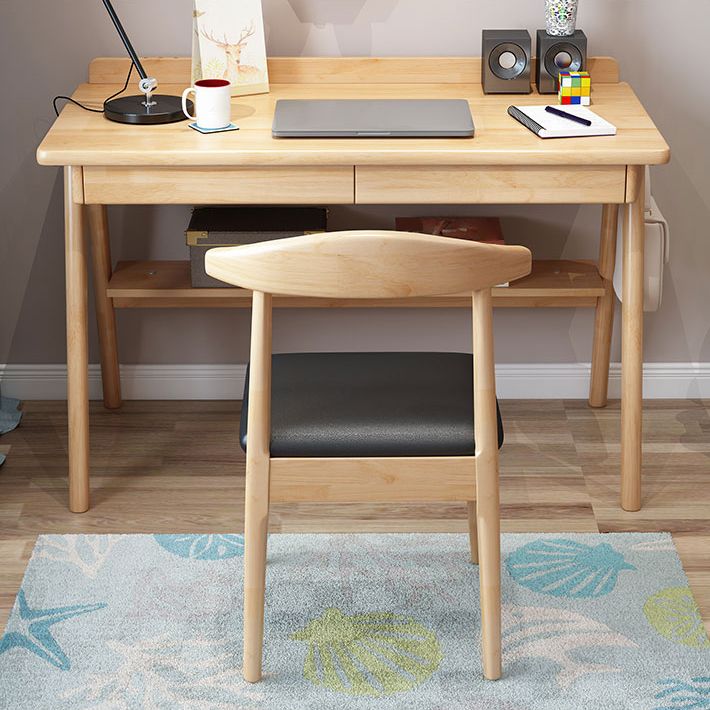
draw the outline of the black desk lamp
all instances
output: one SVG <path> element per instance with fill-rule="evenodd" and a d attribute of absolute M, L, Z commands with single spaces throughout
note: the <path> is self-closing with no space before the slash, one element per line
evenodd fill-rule
<path fill-rule="evenodd" d="M 176 96 L 153 94 L 158 85 L 157 79 L 148 77 L 112 5 L 110 0 L 102 0 L 140 78 L 139 89 L 144 95 L 125 96 L 109 100 L 104 105 L 104 114 L 107 119 L 120 123 L 137 124 L 159 124 L 176 122 L 187 119 L 182 109 L 181 97 Z"/>

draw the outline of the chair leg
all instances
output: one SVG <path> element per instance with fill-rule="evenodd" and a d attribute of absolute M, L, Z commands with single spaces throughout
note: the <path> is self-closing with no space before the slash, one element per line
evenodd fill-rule
<path fill-rule="evenodd" d="M 493 680 L 500 678 L 502 670 L 501 657 L 500 523 L 497 429 L 493 344 L 491 291 L 487 289 L 473 294 L 474 393 L 476 460 L 476 510 L 479 553 L 479 563 L 482 639 L 483 672 L 486 679 Z"/>
<path fill-rule="evenodd" d="M 252 321 L 250 359 L 249 405 L 247 427 L 248 433 L 246 459 L 245 507 L 244 609 L 243 636 L 243 676 L 246 681 L 254 683 L 260 680 L 262 674 L 266 557 L 268 525 L 270 458 L 269 450 L 270 436 L 271 347 L 272 339 L 272 300 L 270 295 L 255 291 L 252 298 Z"/>
<path fill-rule="evenodd" d="M 501 651 L 501 631 L 500 526 L 498 492 L 497 488 L 489 491 L 489 495 L 477 502 L 478 534 L 480 539 L 479 560 L 480 591 L 481 601 L 483 670 L 486 679 L 493 680 L 500 678 L 502 672 Z"/>
<path fill-rule="evenodd" d="M 261 679 L 264 623 L 265 580 L 268 524 L 268 458 L 265 466 L 253 462 L 248 468 L 246 478 L 245 507 L 244 614 L 243 637 L 243 677 L 248 682 L 255 683 Z"/>
<path fill-rule="evenodd" d="M 476 501 L 468 501 L 467 506 L 468 512 L 469 537 L 471 562 L 474 564 L 478 564 L 479 560 L 478 543 L 477 518 L 477 506 Z"/>

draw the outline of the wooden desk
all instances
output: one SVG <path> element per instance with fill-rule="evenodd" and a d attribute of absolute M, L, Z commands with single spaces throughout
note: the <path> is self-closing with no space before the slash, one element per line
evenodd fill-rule
<path fill-rule="evenodd" d="M 84 227 L 85 211 L 91 227 L 92 253 L 105 405 L 113 408 L 121 405 L 114 311 L 115 307 L 250 306 L 250 294 L 239 289 L 190 289 L 187 266 L 180 262 L 125 262 L 112 269 L 105 205 L 110 204 L 246 204 L 595 203 L 603 206 L 599 262 L 537 262 L 531 276 L 493 294 L 497 306 L 594 306 L 596 310 L 590 405 L 606 405 L 613 306 L 612 281 L 618 216 L 622 214 L 624 238 L 621 447 L 621 504 L 628 511 L 641 507 L 641 460 L 644 222 L 644 166 L 668 162 L 669 148 L 629 86 L 619 81 L 617 62 L 609 58 L 591 58 L 594 109 L 620 128 L 617 137 L 541 141 L 506 114 L 509 103 L 540 103 L 541 96 L 484 96 L 480 84 L 480 58 L 276 58 L 269 61 L 272 93 L 233 100 L 233 119 L 241 126 L 240 132 L 204 136 L 188 129 L 186 123 L 141 127 L 118 125 L 68 104 L 37 150 L 39 164 L 65 167 L 66 282 L 69 439 L 69 508 L 78 513 L 89 508 L 89 465 L 87 279 L 88 252 Z M 272 139 L 270 130 L 275 102 L 281 98 L 469 98 L 476 125 L 476 139 L 297 139 Z M 73 98 L 98 105 L 124 82 L 129 62 L 108 58 L 91 62 L 89 83 L 79 86 Z M 179 94 L 190 81 L 190 61 L 183 58 L 146 60 L 148 73 L 161 79 L 161 92 Z M 468 298 L 455 296 L 397 304 L 404 306 L 469 306 Z M 274 305 L 334 307 L 343 303 L 283 298 Z"/>

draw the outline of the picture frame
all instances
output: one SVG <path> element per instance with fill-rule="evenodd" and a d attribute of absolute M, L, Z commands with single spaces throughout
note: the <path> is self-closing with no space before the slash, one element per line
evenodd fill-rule
<path fill-rule="evenodd" d="M 214 78 L 227 79 L 232 85 L 232 96 L 267 93 L 269 88 L 263 17 L 261 0 L 193 0 L 193 35 L 192 74 L 193 82 L 202 79 Z"/>

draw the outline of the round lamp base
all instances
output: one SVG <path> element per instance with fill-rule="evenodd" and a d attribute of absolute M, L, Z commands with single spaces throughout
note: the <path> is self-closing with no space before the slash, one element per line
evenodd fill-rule
<path fill-rule="evenodd" d="M 172 123 L 188 119 L 183 112 L 181 97 L 157 94 L 152 96 L 151 100 L 155 104 L 149 107 L 145 106 L 145 96 L 141 95 L 119 97 L 106 102 L 104 108 L 104 116 L 109 120 L 121 123 L 143 125 Z M 193 112 L 192 102 L 188 101 L 187 105 L 188 111 Z"/>

